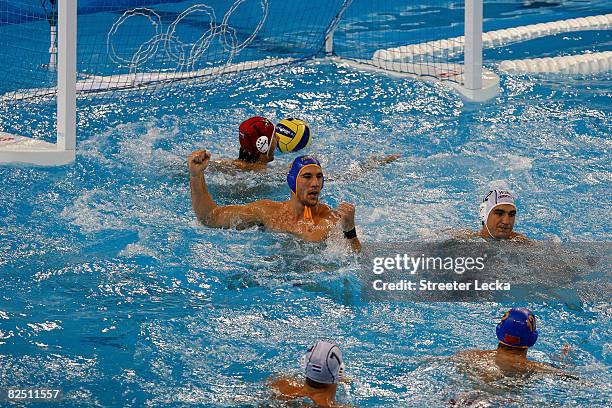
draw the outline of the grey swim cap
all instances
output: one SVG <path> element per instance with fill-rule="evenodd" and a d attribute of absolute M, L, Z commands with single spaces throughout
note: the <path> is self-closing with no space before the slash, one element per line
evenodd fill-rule
<path fill-rule="evenodd" d="M 325 384 L 333 384 L 338 382 L 344 371 L 344 367 L 342 353 L 337 345 L 324 341 L 319 340 L 309 349 L 302 359 L 302 364 L 306 377 L 314 381 Z"/>

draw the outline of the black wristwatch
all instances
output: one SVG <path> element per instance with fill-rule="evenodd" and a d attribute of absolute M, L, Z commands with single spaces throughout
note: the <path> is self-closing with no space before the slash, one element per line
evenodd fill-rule
<path fill-rule="evenodd" d="M 346 239 L 352 239 L 357 237 L 356 229 L 354 226 L 354 228 L 348 231 L 344 231 L 344 235 Z"/>

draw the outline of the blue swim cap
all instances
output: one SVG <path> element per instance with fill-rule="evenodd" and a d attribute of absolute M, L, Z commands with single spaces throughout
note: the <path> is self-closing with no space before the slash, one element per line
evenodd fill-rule
<path fill-rule="evenodd" d="M 536 326 L 536 318 L 527 308 L 513 308 L 505 313 L 497 327 L 496 331 L 499 342 L 507 346 L 521 348 L 526 348 L 531 347 L 536 343 L 538 336 L 538 332 Z"/>
<path fill-rule="evenodd" d="M 313 165 L 317 166 L 321 168 L 320 162 L 312 156 L 307 155 L 303 156 L 299 156 L 292 161 L 287 177 L 287 180 L 289 187 L 293 193 L 296 193 L 296 183 L 300 173 L 306 166 Z M 321 189 L 323 188 L 324 178 L 321 185 Z"/>

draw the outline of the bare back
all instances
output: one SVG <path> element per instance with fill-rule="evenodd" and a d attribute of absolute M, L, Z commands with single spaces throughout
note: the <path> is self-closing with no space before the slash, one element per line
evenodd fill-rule
<path fill-rule="evenodd" d="M 333 384 L 323 389 L 316 389 L 311 387 L 296 379 L 290 378 L 281 378 L 270 383 L 270 387 L 276 391 L 279 397 L 286 400 L 290 400 L 300 398 L 309 398 L 319 407 L 328 408 L 343 406 L 335 402 L 335 395 L 337 386 Z"/>
<path fill-rule="evenodd" d="M 538 373 L 546 373 L 562 375 L 567 375 L 563 371 L 547 364 L 530 360 L 526 358 L 518 358 L 504 353 L 500 353 L 496 350 L 470 350 L 461 352 L 456 355 L 456 359 L 464 370 L 473 373 L 485 381 L 494 381 L 504 377 Z"/>

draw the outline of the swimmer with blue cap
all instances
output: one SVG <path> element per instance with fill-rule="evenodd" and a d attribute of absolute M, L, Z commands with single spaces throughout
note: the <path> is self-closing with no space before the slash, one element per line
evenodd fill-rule
<path fill-rule="evenodd" d="M 538 372 L 549 373 L 572 377 L 561 370 L 547 364 L 527 359 L 527 353 L 529 348 L 534 346 L 538 338 L 538 324 L 535 315 L 529 310 L 525 308 L 513 308 L 505 312 L 497 326 L 496 331 L 498 345 L 495 350 L 468 350 L 457 354 L 461 363 L 469 365 L 470 370 L 479 374 L 485 379 L 494 380 L 506 376 Z"/>
<path fill-rule="evenodd" d="M 291 400 L 305 397 L 310 399 L 319 407 L 339 407 L 335 400 L 338 382 L 343 381 L 344 369 L 343 355 L 337 345 L 326 341 L 319 340 L 309 348 L 301 360 L 301 366 L 303 373 L 303 378 L 285 377 L 271 381 L 269 385 L 276 393 L 279 398 L 286 400 Z"/>
<path fill-rule="evenodd" d="M 243 205 L 217 206 L 208 190 L 203 171 L 208 167 L 211 155 L 205 149 L 191 153 L 188 159 L 193 208 L 199 221 L 207 226 L 215 228 L 231 228 L 242 229 L 260 225 L 271 231 L 290 233 L 308 241 L 318 242 L 326 239 L 339 224 L 350 247 L 356 252 L 362 248 L 355 229 L 355 205 L 348 203 L 341 203 L 335 210 L 320 202 L 320 196 L 324 183 L 324 175 L 319 161 L 311 156 L 298 156 L 291 164 L 286 178 L 291 192 L 291 198 L 283 203 L 270 200 L 261 200 Z"/>

